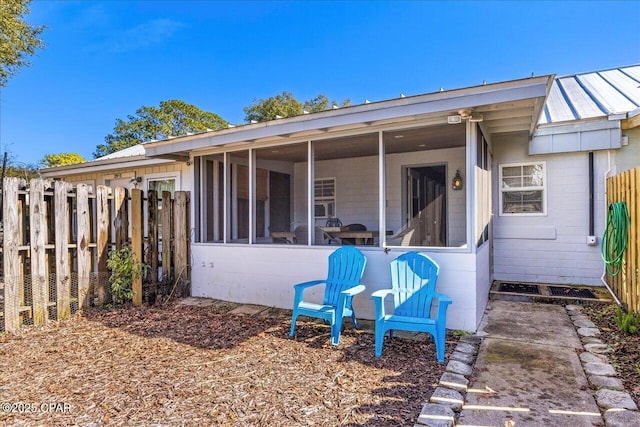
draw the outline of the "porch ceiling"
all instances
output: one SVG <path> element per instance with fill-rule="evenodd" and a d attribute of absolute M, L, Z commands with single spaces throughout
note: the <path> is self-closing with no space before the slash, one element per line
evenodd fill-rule
<path fill-rule="evenodd" d="M 393 154 L 416 151 L 442 149 L 465 146 L 465 125 L 460 123 L 455 125 L 439 125 L 383 132 L 384 141 L 387 154 Z M 378 152 L 378 132 L 322 140 L 316 143 L 314 147 L 315 160 L 330 160 L 340 158 L 346 158 L 370 156 L 376 156 Z M 256 150 L 257 158 L 267 160 L 281 160 L 295 162 L 303 162 L 307 160 L 307 143 L 300 143 L 268 147 Z"/>
<path fill-rule="evenodd" d="M 512 132 L 526 132 L 531 135 L 538 120 L 554 76 L 539 77 L 467 88 L 359 105 L 265 122 L 181 137 L 145 144 L 148 157 L 164 157 L 170 155 L 198 155 L 216 147 L 249 145 L 257 149 L 262 144 L 269 145 L 331 139 L 335 142 L 345 136 L 342 149 L 349 150 L 350 145 L 359 146 L 357 151 L 362 153 L 363 147 L 371 145 L 377 153 L 377 130 L 387 131 L 390 138 L 395 138 L 394 145 L 399 150 L 408 150 L 407 146 L 417 142 L 424 143 L 426 138 L 431 138 L 428 144 L 429 148 L 444 148 L 459 143 L 457 125 L 430 126 L 427 131 L 411 128 L 447 124 L 447 116 L 470 112 L 483 115 L 481 126 L 485 135 Z M 376 144 L 367 144 L 371 140 L 375 140 Z M 293 147 L 292 156 L 297 148 Z M 278 156 L 282 160 L 282 151 Z M 464 124 L 459 127 L 464 131 Z"/>

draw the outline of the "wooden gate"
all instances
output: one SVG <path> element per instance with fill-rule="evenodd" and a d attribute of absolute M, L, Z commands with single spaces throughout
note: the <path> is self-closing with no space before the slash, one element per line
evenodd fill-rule
<path fill-rule="evenodd" d="M 639 270 L 640 266 L 638 259 L 640 252 L 640 167 L 633 170 L 629 170 L 607 179 L 607 206 L 613 203 L 625 202 L 631 219 L 628 244 L 622 260 L 621 271 L 617 276 L 607 276 L 607 282 L 618 297 L 626 306 L 629 311 L 640 312 L 640 275 Z"/>
<path fill-rule="evenodd" d="M 66 182 L 35 179 L 28 184 L 21 178 L 5 178 L 2 187 L 2 241 L 0 248 L 2 274 L 0 278 L 0 330 L 14 331 L 24 324 L 40 325 L 51 319 L 67 319 L 74 312 L 91 305 L 99 306 L 110 303 L 111 294 L 108 282 L 107 259 L 109 251 L 131 245 L 136 260 L 146 263 L 150 267 L 145 277 L 134 281 L 133 305 L 141 305 L 143 301 L 154 302 L 159 295 L 166 295 L 173 291 L 179 294 L 189 294 L 189 220 L 190 196 L 188 192 L 176 191 L 173 199 L 170 192 L 163 192 L 160 199 L 154 190 L 149 192 L 146 198 L 141 190 L 133 189 L 129 195 L 126 189 L 98 186 L 94 192 L 90 185 L 80 184 L 75 187 Z"/>

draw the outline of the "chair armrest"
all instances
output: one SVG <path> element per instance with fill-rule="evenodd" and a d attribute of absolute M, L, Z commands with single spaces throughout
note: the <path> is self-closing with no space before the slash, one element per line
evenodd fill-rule
<path fill-rule="evenodd" d="M 383 290 L 379 290 L 372 293 L 371 298 L 374 299 L 379 298 L 383 299 L 387 297 L 386 296 L 393 293 L 393 290 L 389 289 L 381 289 Z"/>
<path fill-rule="evenodd" d="M 446 312 L 448 307 L 452 302 L 451 298 L 443 294 L 435 293 L 434 292 L 434 296 L 438 299 L 438 313 L 437 320 L 439 323 L 446 324 Z"/>
<path fill-rule="evenodd" d="M 381 319 L 386 315 L 385 310 L 385 306 L 384 301 L 385 297 L 393 293 L 392 289 L 383 289 L 374 292 L 370 297 L 374 300 L 375 306 L 376 316 L 376 320 Z"/>
<path fill-rule="evenodd" d="M 298 306 L 303 300 L 303 294 L 305 289 L 320 284 L 325 283 L 325 280 L 316 280 L 295 284 L 294 287 L 294 308 Z"/>
<path fill-rule="evenodd" d="M 365 290 L 365 286 L 363 285 L 357 285 L 353 287 L 345 290 L 341 292 L 341 293 L 346 295 L 352 297 L 359 293 L 363 292 Z"/>
<path fill-rule="evenodd" d="M 434 293 L 434 295 L 438 300 L 439 303 L 446 304 L 451 304 L 452 302 L 451 298 L 446 295 L 438 293 Z"/>

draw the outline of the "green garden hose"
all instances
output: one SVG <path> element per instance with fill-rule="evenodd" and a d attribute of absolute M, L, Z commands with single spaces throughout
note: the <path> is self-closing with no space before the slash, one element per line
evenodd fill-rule
<path fill-rule="evenodd" d="M 608 211 L 606 227 L 603 235 L 601 247 L 601 254 L 602 258 L 605 263 L 607 273 L 611 276 L 615 276 L 619 274 L 621 270 L 622 257 L 627 246 L 629 229 L 631 222 L 627 206 L 625 202 L 619 202 L 610 204 Z"/>

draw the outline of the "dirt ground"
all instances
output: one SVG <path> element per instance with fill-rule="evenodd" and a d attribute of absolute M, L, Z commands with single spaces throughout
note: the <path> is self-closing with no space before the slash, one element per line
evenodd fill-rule
<path fill-rule="evenodd" d="M 594 323 L 598 326 L 602 334 L 600 338 L 612 347 L 613 351 L 609 356 L 612 364 L 615 368 L 618 375 L 623 382 L 626 391 L 630 393 L 636 404 L 640 407 L 640 332 L 632 335 L 621 332 L 615 321 L 616 304 L 599 304 L 601 305 L 585 306 L 585 313 L 589 315 Z"/>
<path fill-rule="evenodd" d="M 375 358 L 373 337 L 370 333 L 354 330 L 347 320 L 339 347 L 331 347 L 328 327 L 318 322 L 299 320 L 296 339 L 289 339 L 290 312 L 272 309 L 257 315 L 236 315 L 228 312 L 237 305 L 219 302 L 209 307 L 188 306 L 174 303 L 161 306 L 112 310 L 92 309 L 70 321 L 50 324 L 42 328 L 27 328 L 15 335 L 0 335 L 0 425 L 147 425 L 338 426 L 412 426 L 445 368 L 436 362 L 434 344 L 421 333 L 416 340 L 396 338 L 385 344 L 382 358 Z M 447 357 L 457 340 L 448 336 Z"/>

